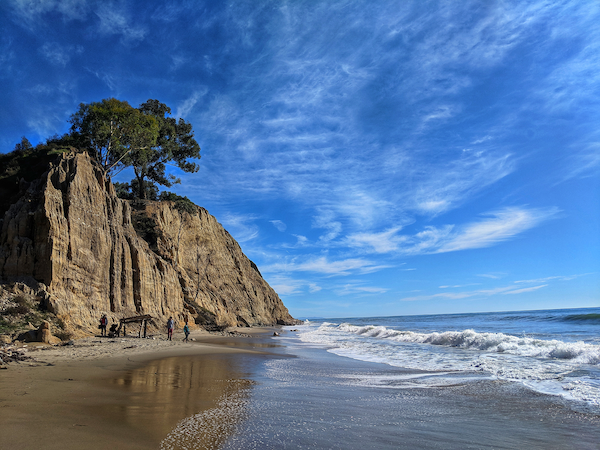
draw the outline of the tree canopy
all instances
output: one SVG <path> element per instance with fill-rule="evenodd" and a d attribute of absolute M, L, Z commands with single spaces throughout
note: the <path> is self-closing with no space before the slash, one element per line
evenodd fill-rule
<path fill-rule="evenodd" d="M 192 160 L 200 158 L 200 148 L 195 139 L 191 124 L 180 118 L 177 120 L 170 116 L 171 112 L 170 108 L 157 100 L 149 100 L 135 109 L 124 101 L 112 98 L 88 104 L 80 104 L 78 111 L 70 117 L 72 136 L 84 147 L 89 149 L 108 175 L 117 173 L 127 167 L 132 167 L 135 174 L 135 196 L 142 199 L 147 198 L 147 193 L 155 183 L 169 187 L 181 181 L 166 172 L 166 165 L 171 164 L 188 173 L 197 172 L 200 167 Z"/>

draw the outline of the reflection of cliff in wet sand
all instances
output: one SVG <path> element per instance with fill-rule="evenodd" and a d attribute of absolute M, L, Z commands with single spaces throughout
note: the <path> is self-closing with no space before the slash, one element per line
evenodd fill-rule
<path fill-rule="evenodd" d="M 195 442 L 202 441 L 209 448 L 218 448 L 238 419 L 243 417 L 243 404 L 250 381 L 238 378 L 243 375 L 235 371 L 235 363 L 222 355 L 204 355 L 200 357 L 172 357 L 150 362 L 142 367 L 125 372 L 109 381 L 117 387 L 119 402 L 105 407 L 105 411 L 112 420 L 126 424 L 128 428 L 149 434 L 156 443 L 168 435 L 171 443 L 176 442 L 180 443 L 187 437 Z M 202 427 L 193 428 L 194 416 L 206 410 L 215 411 L 225 404 L 231 405 L 227 410 L 228 421 L 224 422 L 219 421 L 204 421 Z M 170 433 L 184 417 L 190 423 L 186 429 L 195 431 L 191 437 L 187 434 Z"/>
<path fill-rule="evenodd" d="M 214 345 L 223 339 L 195 331 L 193 335 L 204 343 L 191 343 L 131 339 L 105 341 L 81 340 L 71 347 L 51 348 L 28 352 L 36 359 L 22 364 L 12 364 L 3 372 L 0 387 L 0 419 L 2 433 L 1 448 L 64 450 L 86 448 L 120 450 L 159 448 L 219 448 L 245 417 L 245 406 L 252 383 L 248 380 L 256 365 L 263 361 L 265 354 L 251 350 L 258 338 L 239 338 L 242 348 L 232 348 L 227 344 L 237 338 L 227 338 L 225 345 Z"/>

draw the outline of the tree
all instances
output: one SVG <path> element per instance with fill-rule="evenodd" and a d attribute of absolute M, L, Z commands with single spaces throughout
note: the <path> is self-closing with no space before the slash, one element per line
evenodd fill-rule
<path fill-rule="evenodd" d="M 28 139 L 24 136 L 21 138 L 21 142 L 16 144 L 14 150 L 14 151 L 23 153 L 24 152 L 31 150 L 33 147 Z"/>
<path fill-rule="evenodd" d="M 70 117 L 72 135 L 79 140 L 82 146 L 92 150 L 95 158 L 107 174 L 113 168 L 128 150 L 128 137 L 127 133 L 131 128 L 135 109 L 126 102 L 110 98 L 88 104 L 80 103 L 78 111 Z"/>
<path fill-rule="evenodd" d="M 171 112 L 170 108 L 157 100 L 150 99 L 138 108 L 143 115 L 156 121 L 158 125 L 158 134 L 155 145 L 149 148 L 142 147 L 129 153 L 124 159 L 125 164 L 131 165 L 134 169 L 139 188 L 145 186 L 146 179 L 164 186 L 169 187 L 180 182 L 175 176 L 166 174 L 166 165 L 172 162 L 182 171 L 190 173 L 197 172 L 200 167 L 188 159 L 200 159 L 200 148 L 195 139 L 191 124 L 182 119 L 176 120 L 169 116 Z M 145 190 L 140 190 L 139 197 L 144 198 Z"/>
<path fill-rule="evenodd" d="M 132 107 L 126 102 L 111 98 L 88 104 L 80 104 L 79 109 L 70 119 L 72 136 L 84 147 L 91 149 L 96 159 L 104 169 L 106 174 L 114 174 L 129 166 L 134 169 L 136 183 L 131 182 L 131 187 L 135 189 L 134 196 L 145 200 L 154 183 L 169 187 L 181 181 L 177 178 L 166 173 L 166 165 L 172 163 L 184 172 L 198 172 L 198 165 L 189 159 L 200 159 L 200 148 L 195 139 L 191 124 L 182 119 L 176 120 L 170 116 L 171 109 L 157 100 L 149 100 L 136 109 Z"/>

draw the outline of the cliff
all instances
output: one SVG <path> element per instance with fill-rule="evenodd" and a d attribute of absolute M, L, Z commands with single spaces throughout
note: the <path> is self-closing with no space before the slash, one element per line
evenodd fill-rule
<path fill-rule="evenodd" d="M 17 280 L 36 285 L 35 292 L 47 310 L 54 313 L 68 330 L 97 331 L 99 315 L 106 313 L 111 321 L 130 316 L 148 314 L 155 318 L 155 326 L 162 326 L 168 316 L 172 316 L 181 323 L 185 320 L 209 327 L 272 325 L 296 322 L 275 292 L 262 277 L 256 266 L 243 253 L 239 245 L 208 211 L 194 205 L 190 211 L 184 211 L 172 202 L 131 202 L 117 198 L 113 186 L 85 153 L 62 154 L 41 178 L 29 184 L 24 195 L 5 212 L 0 233 L 0 278 L 4 283 Z"/>

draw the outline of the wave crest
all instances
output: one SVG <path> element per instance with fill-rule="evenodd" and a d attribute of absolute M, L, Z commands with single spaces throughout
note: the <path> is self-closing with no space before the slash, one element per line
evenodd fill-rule
<path fill-rule="evenodd" d="M 391 329 L 384 326 L 376 326 L 372 325 L 358 326 L 347 323 L 339 325 L 324 322 L 319 329 L 330 331 L 340 332 L 380 339 L 388 339 L 399 342 L 417 343 L 477 350 L 487 352 L 507 353 L 522 356 L 572 360 L 587 364 L 600 364 L 600 346 L 581 342 L 565 342 L 557 340 L 545 340 L 527 337 L 521 337 L 499 333 L 480 333 L 470 329 L 458 331 L 423 333 Z"/>

